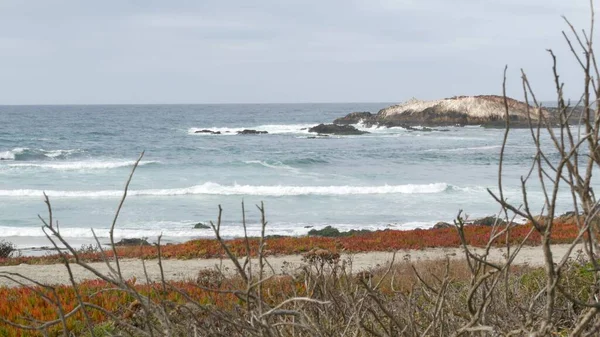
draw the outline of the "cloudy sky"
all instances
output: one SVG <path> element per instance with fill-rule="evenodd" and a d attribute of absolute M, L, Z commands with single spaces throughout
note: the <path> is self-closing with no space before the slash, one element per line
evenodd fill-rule
<path fill-rule="evenodd" d="M 0 0 L 0 104 L 199 103 L 340 102 L 399 102 L 411 98 L 431 99 L 457 95 L 500 94 L 504 64 L 509 66 L 509 94 L 521 99 L 520 68 L 525 69 L 541 99 L 552 99 L 551 61 L 545 49 L 552 48 L 560 58 L 560 69 L 570 97 L 578 97 L 580 71 L 569 53 L 561 33 L 566 27 L 560 15 L 565 15 L 578 27 L 587 29 L 589 18 L 589 1 L 585 0 L 306 0 L 168 0 L 106 0 L 102 1 L 56 0 Z"/>

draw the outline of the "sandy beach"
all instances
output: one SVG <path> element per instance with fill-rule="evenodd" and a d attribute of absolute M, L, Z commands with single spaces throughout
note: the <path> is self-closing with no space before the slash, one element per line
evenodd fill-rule
<path fill-rule="evenodd" d="M 22 265 L 0 267 L 0 286 L 19 286 L 15 282 L 7 278 L 8 273 L 17 273 L 47 285 L 70 283 L 65 265 L 58 264 L 46 265 L 36 265 L 20 264 Z M 193 259 L 187 260 L 169 259 L 163 261 L 164 276 L 168 280 L 187 280 L 195 278 L 199 270 L 218 266 L 230 274 L 234 272 L 234 265 L 228 259 Z M 455 259 L 464 259 L 464 250 L 460 248 L 430 248 L 421 250 L 399 250 L 396 254 L 396 261 L 409 260 L 416 263 L 426 260 L 437 260 L 446 258 Z M 342 255 L 341 259 L 351 259 L 354 272 L 388 265 L 393 256 L 393 252 L 367 252 L 369 253 L 346 254 Z M 277 274 L 300 267 L 303 263 L 301 255 L 281 255 L 268 257 L 267 260 L 271 266 L 269 272 L 273 271 Z M 120 263 L 123 275 L 127 279 L 136 278 L 138 283 L 145 282 L 145 278 L 142 261 L 138 259 L 122 259 Z M 514 263 L 535 266 L 543 266 L 543 256 L 540 247 L 526 246 L 521 250 Z M 160 269 L 157 260 L 146 260 L 146 267 L 150 281 L 160 281 Z M 92 273 L 79 266 L 73 264 L 72 269 L 75 280 L 79 281 L 97 278 Z M 566 253 L 569 245 L 553 245 L 554 260 L 558 262 Z M 492 248 L 489 259 L 496 261 L 504 260 L 505 248 Z M 89 264 L 104 274 L 108 274 L 109 270 L 105 263 L 96 262 Z M 575 247 L 570 256 L 574 258 L 581 247 Z"/>

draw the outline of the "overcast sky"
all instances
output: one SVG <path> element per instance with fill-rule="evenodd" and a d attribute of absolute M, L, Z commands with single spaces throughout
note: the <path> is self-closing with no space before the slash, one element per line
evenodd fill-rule
<path fill-rule="evenodd" d="M 522 99 L 519 69 L 524 68 L 539 96 L 544 99 L 554 99 L 550 57 L 545 49 L 552 48 L 559 57 L 559 67 L 571 98 L 578 96 L 580 71 L 571 56 L 560 32 L 567 28 L 560 15 L 566 15 L 576 26 L 587 29 L 589 18 L 589 1 L 585 0 L 325 0 L 236 0 L 158 1 L 0 0 L 0 104 L 202 103 L 339 102 L 400 102 L 410 98 L 431 99 L 458 95 L 501 94 L 502 74 L 505 63 L 509 65 L 509 95 Z"/>

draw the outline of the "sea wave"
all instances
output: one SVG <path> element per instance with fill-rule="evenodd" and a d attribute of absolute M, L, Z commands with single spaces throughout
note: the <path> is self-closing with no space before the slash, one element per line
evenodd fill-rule
<path fill-rule="evenodd" d="M 62 170 L 66 171 L 75 170 L 87 170 L 110 169 L 126 167 L 130 167 L 134 165 L 135 161 L 80 161 L 76 162 L 58 162 L 24 163 L 7 164 L 8 167 L 19 168 L 33 168 L 57 170 Z M 161 163 L 157 161 L 140 161 L 139 166 Z"/>
<path fill-rule="evenodd" d="M 193 229 L 194 224 L 198 221 L 153 221 L 151 222 L 130 223 L 120 224 L 114 231 L 115 240 L 118 241 L 123 238 L 147 238 L 151 242 L 155 242 L 158 236 L 176 241 L 198 238 L 214 238 L 214 232 L 210 229 Z M 0 226 L 0 237 L 22 238 L 18 240 L 10 240 L 18 243 L 19 248 L 48 245 L 41 227 L 20 227 Z M 411 230 L 417 228 L 423 229 L 432 227 L 436 222 L 408 222 L 392 224 L 383 223 L 364 225 L 357 224 L 337 223 L 327 224 L 342 231 L 357 230 L 383 230 L 392 228 L 398 230 Z M 298 236 L 305 235 L 312 229 L 321 229 L 328 225 L 309 223 L 271 223 L 266 230 L 265 235 L 275 235 Z M 94 243 L 94 233 L 99 238 L 101 243 L 108 244 L 109 228 L 94 226 L 94 232 L 90 228 L 82 227 L 66 227 L 62 225 L 61 230 L 61 235 L 66 238 L 79 239 L 89 239 L 90 243 Z M 262 226 L 258 223 L 246 223 L 246 229 L 238 223 L 223 223 L 221 227 L 221 236 L 228 238 L 236 238 L 243 237 L 246 231 L 249 236 L 261 236 Z"/>
<path fill-rule="evenodd" d="M 305 157 L 307 158 L 299 158 L 287 160 L 283 161 L 284 164 L 291 165 L 305 165 L 324 164 L 328 164 L 329 162 L 328 160 L 317 158 Z"/>
<path fill-rule="evenodd" d="M 481 145 L 483 146 L 462 147 L 442 149 L 440 148 L 435 148 L 424 150 L 424 152 L 465 152 L 469 153 L 476 152 L 491 152 L 499 150 L 502 148 L 502 145 Z M 535 148 L 534 146 L 520 145 L 508 145 L 504 147 L 508 150 L 510 149 L 527 150 L 534 150 Z"/>
<path fill-rule="evenodd" d="M 443 151 L 448 152 L 464 152 L 469 151 L 467 152 L 476 151 L 481 151 L 496 150 L 501 149 L 501 145 L 490 145 L 488 146 L 465 147 L 461 147 L 452 149 L 441 150 Z"/>
<path fill-rule="evenodd" d="M 168 196 L 191 195 L 244 195 L 267 196 L 290 196 L 313 195 L 329 196 L 383 194 L 425 194 L 442 193 L 448 191 L 456 191 L 457 187 L 444 183 L 418 184 L 367 186 L 293 186 L 275 185 L 271 186 L 255 185 L 222 185 L 211 182 L 185 188 L 133 190 L 128 191 L 128 196 Z M 75 191 L 17 189 L 15 190 L 0 190 L 0 197 L 38 197 L 45 193 L 52 197 L 77 198 L 112 198 L 122 196 L 123 190 Z"/>
<path fill-rule="evenodd" d="M 299 171 L 298 170 L 298 169 L 285 164 L 283 162 L 279 161 L 271 161 L 251 160 L 247 160 L 249 161 L 244 161 L 245 164 L 258 165 L 269 168 L 274 169 L 281 170 L 285 170 L 295 172 Z"/>
<path fill-rule="evenodd" d="M 21 148 L 15 148 L 8 151 L 0 152 L 0 160 L 26 161 L 41 160 L 55 160 L 66 159 L 75 155 L 83 153 L 84 151 L 80 149 L 67 149 L 47 150 L 43 149 Z"/>
<path fill-rule="evenodd" d="M 212 133 L 221 133 L 217 135 L 237 135 L 238 132 L 246 129 L 262 131 L 266 131 L 270 134 L 291 134 L 302 135 L 302 138 L 309 136 L 316 136 L 316 133 L 310 133 L 308 129 L 319 124 L 320 123 L 313 123 L 311 124 L 275 124 L 239 127 L 193 127 L 188 129 L 188 134 L 193 135 L 203 135 L 207 136 L 216 135 Z M 369 126 L 362 122 L 352 125 L 362 131 L 366 131 L 374 135 L 371 136 L 391 135 L 398 136 L 396 135 L 406 133 L 407 129 L 400 127 L 388 127 L 373 125 Z M 415 126 L 414 129 L 424 129 L 424 127 L 419 126 Z M 203 130 L 212 131 L 210 132 L 203 132 L 195 133 L 198 131 L 204 131 Z"/>
<path fill-rule="evenodd" d="M 213 135 L 210 133 L 196 133 L 196 131 L 207 130 L 214 132 L 219 132 L 223 135 L 237 135 L 237 132 L 247 129 L 261 131 L 266 131 L 270 134 L 301 134 L 308 133 L 308 129 L 318 124 L 267 124 L 269 125 L 264 125 L 241 127 L 193 127 L 188 129 L 188 134 L 201 135 Z"/>
<path fill-rule="evenodd" d="M 404 133 L 407 131 L 440 131 L 439 129 L 419 125 L 411 126 L 410 129 L 400 126 L 394 126 L 390 127 L 378 125 L 374 124 L 375 125 L 370 125 L 366 124 L 362 119 L 357 123 L 352 125 L 359 130 L 377 134 L 379 133 L 392 134 Z"/>

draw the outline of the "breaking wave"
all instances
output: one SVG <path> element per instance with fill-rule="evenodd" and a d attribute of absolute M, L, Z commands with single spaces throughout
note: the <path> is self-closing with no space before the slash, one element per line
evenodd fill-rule
<path fill-rule="evenodd" d="M 271 186 L 253 185 L 221 185 L 216 183 L 208 182 L 203 184 L 185 188 L 133 190 L 128 191 L 129 196 L 169 196 L 192 195 L 244 195 L 267 196 L 291 196 L 314 195 L 329 196 L 352 195 L 387 194 L 425 194 L 442 193 L 448 191 L 469 191 L 470 188 L 463 188 L 443 183 L 392 185 L 370 186 L 291 186 L 275 185 Z M 38 197 L 45 193 L 52 197 L 79 198 L 112 198 L 122 196 L 123 190 L 77 191 L 18 189 L 16 190 L 0 190 L 0 197 Z"/>
<path fill-rule="evenodd" d="M 188 129 L 188 134 L 203 135 L 213 135 L 209 133 L 196 133 L 196 131 L 208 130 L 214 132 L 219 132 L 223 135 L 236 135 L 240 131 L 247 129 L 261 131 L 266 131 L 270 134 L 303 134 L 308 133 L 308 128 L 318 125 L 315 123 L 311 124 L 275 124 L 263 125 L 244 127 L 195 127 Z"/>
<path fill-rule="evenodd" d="M 285 164 L 283 162 L 279 161 L 269 161 L 251 160 L 247 160 L 249 161 L 244 161 L 245 164 L 258 165 L 265 167 L 280 170 L 297 171 L 299 170 L 295 168 Z"/>
<path fill-rule="evenodd" d="M 81 149 L 55 150 L 33 149 L 29 148 L 15 148 L 12 150 L 0 152 L 0 160 L 28 161 L 37 160 L 57 160 L 66 159 L 78 154 L 85 152 Z"/>
<path fill-rule="evenodd" d="M 69 171 L 70 170 L 87 170 L 110 169 L 126 167 L 130 167 L 134 165 L 135 161 L 82 161 L 78 162 L 54 162 L 32 163 L 20 163 L 8 164 L 7 167 L 26 168 L 34 168 Z M 143 161 L 139 163 L 140 166 L 160 163 L 157 161 Z"/>
<path fill-rule="evenodd" d="M 123 238 L 148 238 L 149 242 L 154 242 L 159 235 L 164 239 L 177 241 L 195 238 L 214 238 L 214 232 L 209 229 L 193 229 L 194 224 L 198 221 L 149 221 L 143 222 L 122 224 L 115 228 L 114 235 L 117 241 Z M 43 232 L 39 226 L 31 227 L 18 227 L 0 226 L 0 237 L 23 238 L 24 240 L 11 240 L 17 242 L 21 241 L 20 248 L 48 245 Z M 338 223 L 328 224 L 342 231 L 361 229 L 372 230 L 382 230 L 392 228 L 399 230 L 409 230 L 417 228 L 431 228 L 436 222 L 408 222 L 400 224 L 391 225 L 387 223 L 383 223 L 364 225 Z M 312 229 L 320 229 L 325 226 L 321 223 L 274 223 L 266 229 L 266 235 L 277 235 L 298 236 L 305 235 Z M 61 235 L 68 238 L 89 239 L 90 243 L 94 243 L 92 229 L 84 227 L 67 227 L 61 226 Z M 228 238 L 243 237 L 245 233 L 243 227 L 236 223 L 225 223 L 221 228 L 221 236 Z M 109 228 L 94 226 L 94 232 L 102 244 L 108 244 Z M 249 236 L 260 236 L 262 229 L 260 224 L 248 223 L 246 231 Z"/>

